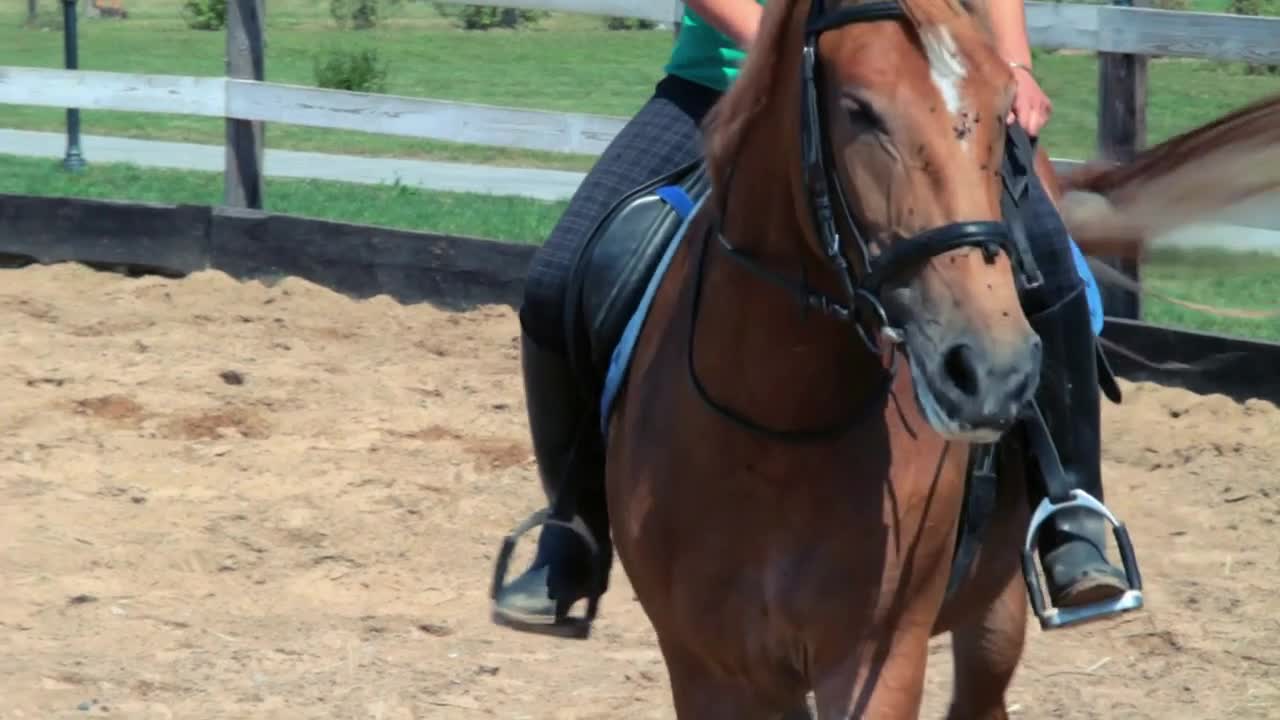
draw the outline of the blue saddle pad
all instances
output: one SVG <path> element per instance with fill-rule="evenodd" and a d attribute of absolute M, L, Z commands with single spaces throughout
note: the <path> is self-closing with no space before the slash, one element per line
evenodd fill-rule
<path fill-rule="evenodd" d="M 653 298 L 676 250 L 682 242 L 693 214 L 701 204 L 702 198 L 695 204 L 682 189 L 676 186 L 664 186 L 654 192 L 675 209 L 683 220 L 664 253 L 635 311 L 629 320 L 620 339 L 611 356 L 600 402 L 600 424 L 602 434 L 607 434 L 612 406 L 628 370 L 638 337 L 650 310 Z M 1070 244 L 1077 271 L 1085 285 L 1093 332 L 1099 335 L 1105 323 L 1100 290 L 1084 255 L 1072 239 Z"/>
<path fill-rule="evenodd" d="M 1072 238 L 1070 244 L 1077 271 L 1084 283 L 1091 319 L 1091 325 L 1095 336 L 1100 334 L 1104 326 L 1104 310 L 1100 291 L 1098 285 L 1085 257 Z"/>

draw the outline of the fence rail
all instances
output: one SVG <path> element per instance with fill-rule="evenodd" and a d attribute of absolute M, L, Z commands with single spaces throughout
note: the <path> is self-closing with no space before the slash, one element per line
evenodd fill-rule
<path fill-rule="evenodd" d="M 264 82 L 262 66 L 264 13 L 262 0 L 230 0 L 228 16 L 228 64 L 236 77 L 198 77 L 0 66 L 0 104 L 177 114 L 226 118 L 229 129 L 256 122 L 287 124 L 573 154 L 598 155 L 623 126 L 625 118 L 581 113 L 564 113 L 379 94 L 349 92 Z M 1121 161 L 1145 144 L 1146 55 L 1159 55 L 1280 65 L 1280 18 L 1063 3 L 1027 2 L 1025 13 L 1033 47 L 1092 51 L 1100 54 L 1099 153 Z M 627 17 L 667 22 L 679 16 L 680 2 L 641 0 L 497 0 L 488 4 L 506 7 Z M 228 132 L 226 204 L 261 207 L 261 133 Z M 1122 316 L 1137 317 L 1137 305 L 1121 311 Z M 1054 159 L 1060 168 L 1079 161 Z"/>
<path fill-rule="evenodd" d="M 0 104 L 162 113 L 229 118 L 566 153 L 598 155 L 625 123 L 625 118 L 585 113 L 564 113 L 421 98 L 331 90 L 242 79 L 0 66 Z M 1089 50 L 1108 53 L 1151 54 L 1280 64 L 1280 19 L 1092 5 L 1032 2 L 1027 3 L 1028 27 L 1034 47 Z M 633 0 L 498 0 L 496 6 L 547 9 L 651 19 L 671 18 L 671 5 Z"/>
<path fill-rule="evenodd" d="M 625 122 L 625 118 L 578 113 L 563 113 L 381 94 L 352 92 L 220 77 L 201 78 L 147 74 L 0 66 L 0 104 L 177 114 L 257 121 L 535 150 L 593 155 L 601 153 Z"/>
<path fill-rule="evenodd" d="M 1151 56 L 1169 56 L 1227 61 L 1242 61 L 1260 64 L 1280 64 L 1280 19 L 1217 13 L 1190 12 L 1114 6 L 1027 2 L 1027 24 L 1032 46 L 1048 49 L 1072 49 Z"/>

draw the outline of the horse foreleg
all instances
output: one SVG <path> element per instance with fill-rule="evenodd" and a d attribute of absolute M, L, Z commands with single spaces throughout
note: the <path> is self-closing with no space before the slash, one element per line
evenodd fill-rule
<path fill-rule="evenodd" d="M 899 632 L 895 637 L 879 638 L 870 645 L 862 648 L 839 667 L 820 673 L 814 684 L 819 720 L 846 720 L 868 718 L 891 720 L 916 720 L 919 716 L 923 696 L 929 637 L 927 625 L 922 632 L 917 623 L 911 623 L 912 630 Z"/>
<path fill-rule="evenodd" d="M 725 679 L 693 655 L 663 647 L 663 652 L 669 676 L 675 713 L 678 720 L 812 720 L 803 696 L 797 698 L 793 709 L 782 711 L 776 702 L 772 702 L 751 691 L 749 685 Z"/>
<path fill-rule="evenodd" d="M 1004 589 L 987 610 L 972 623 L 958 626 L 952 630 L 952 650 L 954 665 L 954 692 L 947 720 L 1008 720 L 1005 695 L 1019 663 L 1024 647 L 1027 607 L 1026 592 L 1020 575 L 1015 571 Z"/>

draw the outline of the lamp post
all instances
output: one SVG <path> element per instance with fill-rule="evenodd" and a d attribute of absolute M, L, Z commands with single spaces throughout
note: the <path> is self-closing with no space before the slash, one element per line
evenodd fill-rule
<path fill-rule="evenodd" d="M 62 164 L 65 169 L 72 172 L 77 172 L 84 168 L 86 164 L 80 145 L 80 117 L 78 108 L 68 108 L 66 112 L 67 134 L 67 149 Z M 73 70 L 78 69 L 78 48 L 76 6 L 76 0 L 63 0 L 64 44 L 64 62 L 66 69 Z"/>

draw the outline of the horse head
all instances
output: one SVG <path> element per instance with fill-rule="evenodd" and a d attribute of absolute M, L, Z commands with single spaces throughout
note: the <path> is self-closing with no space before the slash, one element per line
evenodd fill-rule
<path fill-rule="evenodd" d="M 904 347 L 918 405 L 928 423 L 945 438 L 991 442 L 1010 426 L 1036 389 L 1041 347 L 1022 312 L 1014 279 L 1011 245 L 1001 212 L 1001 167 L 1014 85 L 1011 69 L 997 54 L 981 19 L 954 0 L 870 1 L 846 3 L 813 0 L 805 13 L 802 0 L 769 4 L 760 34 L 738 83 L 715 109 L 708 123 L 708 161 L 716 188 L 715 202 L 724 202 L 729 238 L 763 208 L 759 190 L 736 188 L 731 179 L 739 165 L 751 165 L 753 177 L 786 177 L 794 227 L 787 242 L 800 235 L 810 262 L 826 267 L 813 278 L 814 295 L 830 298 L 807 303 L 847 310 L 869 348 L 878 353 L 884 341 Z M 774 247 L 773 260 L 792 261 Z M 767 248 L 755 247 L 756 255 L 770 255 Z"/>

